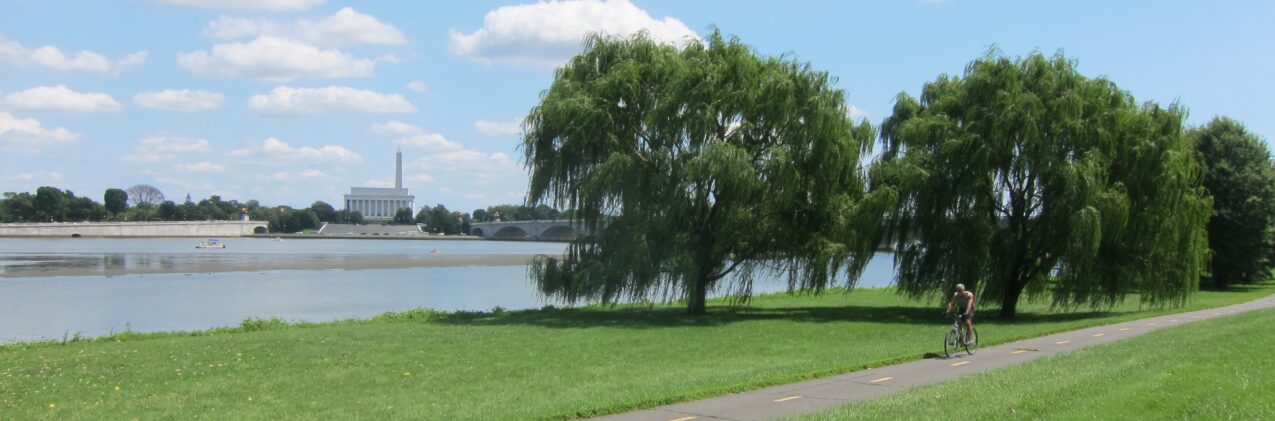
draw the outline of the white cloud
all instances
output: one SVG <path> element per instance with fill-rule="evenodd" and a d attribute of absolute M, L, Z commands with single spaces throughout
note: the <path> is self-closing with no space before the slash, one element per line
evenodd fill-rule
<path fill-rule="evenodd" d="M 856 120 L 866 118 L 870 115 L 867 111 L 857 107 L 853 105 L 848 105 L 846 108 L 847 116 L 851 118 Z"/>
<path fill-rule="evenodd" d="M 401 113 L 412 113 L 418 110 L 400 94 L 387 94 L 341 86 L 330 86 L 323 88 L 293 88 L 285 86 L 275 87 L 269 94 L 260 94 L 252 96 L 249 100 L 249 107 L 259 113 L 269 115 L 288 115 L 317 114 L 333 112 Z"/>
<path fill-rule="evenodd" d="M 132 100 L 140 106 L 155 109 L 190 112 L 214 110 L 220 107 L 225 98 L 222 94 L 208 91 L 182 89 L 184 90 L 168 90 L 153 92 L 142 92 L 135 95 Z"/>
<path fill-rule="evenodd" d="M 173 166 L 178 172 L 212 173 L 224 172 L 226 168 L 223 164 L 218 164 L 207 161 L 199 161 L 201 162 L 189 163 L 180 163 Z"/>
<path fill-rule="evenodd" d="M 405 181 L 409 182 L 426 183 L 432 183 L 435 179 L 431 175 L 422 173 L 420 174 L 413 175 L 405 178 Z"/>
<path fill-rule="evenodd" d="M 64 128 L 46 128 L 37 120 L 33 118 L 18 118 L 6 112 L 0 112 L 0 145 L 8 149 L 15 149 L 27 153 L 37 153 L 42 145 L 53 145 L 70 144 L 76 142 L 80 137 Z"/>
<path fill-rule="evenodd" d="M 143 64 L 149 54 L 145 51 L 138 51 L 114 61 L 108 59 L 100 53 L 87 50 L 81 50 L 72 55 L 65 53 L 59 48 L 52 46 L 29 48 L 15 41 L 9 40 L 0 34 L 0 61 L 22 66 L 40 66 L 62 71 L 69 71 L 73 70 L 116 74 L 133 67 Z"/>
<path fill-rule="evenodd" d="M 202 8 L 265 11 L 297 11 L 306 10 L 314 6 L 325 4 L 325 0 L 152 0 L 160 3 L 183 6 L 190 6 Z"/>
<path fill-rule="evenodd" d="M 514 135 L 522 133 L 521 124 L 521 118 L 508 121 L 499 121 L 479 120 L 475 122 L 475 128 L 479 133 L 492 136 L 507 135 Z"/>
<path fill-rule="evenodd" d="M 383 123 L 373 123 L 368 130 L 373 134 L 388 135 L 409 136 L 423 134 L 424 132 L 420 127 L 394 120 Z"/>
<path fill-rule="evenodd" d="M 178 64 L 197 74 L 213 75 L 260 80 L 271 82 L 286 82 L 304 77 L 329 79 L 340 78 L 360 78 L 373 76 L 376 63 L 369 59 L 356 59 L 336 49 L 323 49 L 287 39 L 268 36 L 263 36 L 246 43 L 219 44 L 212 47 L 211 52 L 201 50 L 189 53 L 178 53 Z"/>
<path fill-rule="evenodd" d="M 108 95 L 103 93 L 83 93 L 72 90 L 64 85 L 59 85 L 54 87 L 41 86 L 9 94 L 5 96 L 2 103 L 5 108 L 12 109 L 36 111 L 76 112 L 117 112 L 122 109 L 121 105 Z"/>
<path fill-rule="evenodd" d="M 55 171 L 40 171 L 32 173 L 23 173 L 10 176 L 4 176 L 2 179 L 6 181 L 32 182 L 33 181 L 41 183 L 50 184 L 62 182 L 66 179 L 61 172 Z"/>
<path fill-rule="evenodd" d="M 422 81 L 416 80 L 408 83 L 407 86 L 408 89 L 418 93 L 419 94 L 424 94 L 428 92 L 428 86 Z"/>
<path fill-rule="evenodd" d="M 438 151 L 455 150 L 460 150 L 464 148 L 461 145 L 447 139 L 443 135 L 432 133 L 426 133 L 397 139 L 393 142 L 398 146 L 421 148 Z"/>
<path fill-rule="evenodd" d="M 369 179 L 363 183 L 363 187 L 390 188 L 394 187 L 395 183 L 392 179 Z"/>
<path fill-rule="evenodd" d="M 454 53 L 468 57 L 482 63 L 498 63 L 547 67 L 558 66 L 580 50 L 581 42 L 586 34 L 597 32 L 613 36 L 629 36 L 645 29 L 654 40 L 680 45 L 699 36 L 679 20 L 671 17 L 656 19 L 627 0 L 583 0 L 579 1 L 553 1 L 501 7 L 486 13 L 483 28 L 468 34 L 452 30 L 450 34 L 450 48 Z"/>
<path fill-rule="evenodd" d="M 398 28 L 380 21 L 376 17 L 360 13 L 351 8 L 347 7 L 337 11 L 334 15 L 315 20 L 302 17 L 294 22 L 283 22 L 274 19 L 235 17 L 222 17 L 209 23 L 203 30 L 204 35 L 213 38 L 226 40 L 262 36 L 268 36 L 292 39 L 318 46 L 347 46 L 365 44 L 392 45 L 401 45 L 406 43 L 406 37 Z"/>
<path fill-rule="evenodd" d="M 311 181 L 333 179 L 319 169 L 307 169 L 300 172 L 288 172 L 284 171 L 276 172 L 272 174 L 258 177 L 259 179 L 271 181 L 282 182 Z"/>
<path fill-rule="evenodd" d="M 162 135 L 156 135 L 141 139 L 133 152 L 120 158 L 125 162 L 147 163 L 174 160 L 179 154 L 200 153 L 210 152 L 209 142 L 205 139 L 196 139 L 176 136 Z"/>
<path fill-rule="evenodd" d="M 397 146 L 420 148 L 437 151 L 450 151 L 463 149 L 461 144 L 446 139 L 442 134 L 427 133 L 418 126 L 393 120 L 383 123 L 373 123 L 368 131 L 376 134 L 401 136 L 393 141 Z"/>
<path fill-rule="evenodd" d="M 262 155 L 274 160 L 278 159 L 304 161 L 316 163 L 356 164 L 362 161 L 362 156 L 343 147 L 334 145 L 325 145 L 318 148 L 306 146 L 294 147 L 273 137 L 265 140 L 260 147 L 252 147 L 233 150 L 226 155 L 235 158 L 247 158 Z"/>
<path fill-rule="evenodd" d="M 454 151 L 432 154 L 416 161 L 416 167 L 437 172 L 462 173 L 474 178 L 485 179 L 491 179 L 505 177 L 516 173 L 520 173 L 521 169 L 513 158 L 502 152 L 491 153 L 469 149 L 462 149 Z"/>

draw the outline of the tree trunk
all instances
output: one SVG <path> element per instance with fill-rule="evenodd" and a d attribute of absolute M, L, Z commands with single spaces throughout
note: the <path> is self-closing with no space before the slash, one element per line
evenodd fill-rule
<path fill-rule="evenodd" d="M 1026 284 L 1025 280 L 1020 279 L 1020 276 L 1016 276 L 1006 282 L 1002 299 L 1000 318 L 1005 319 L 1013 318 L 1016 314 L 1016 308 L 1021 294 Z"/>
<path fill-rule="evenodd" d="M 695 283 L 690 292 L 690 297 L 688 297 L 688 313 L 694 315 L 702 315 L 706 314 L 706 300 L 708 281 L 705 277 L 701 277 L 692 281 Z"/>
<path fill-rule="evenodd" d="M 1227 279 L 1225 277 L 1213 276 L 1213 287 L 1218 290 L 1224 290 L 1228 289 L 1229 284 Z"/>

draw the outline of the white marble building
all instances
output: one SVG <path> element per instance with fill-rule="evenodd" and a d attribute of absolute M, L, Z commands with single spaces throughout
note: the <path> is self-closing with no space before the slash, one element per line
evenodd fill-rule
<path fill-rule="evenodd" d="M 345 209 L 360 212 L 367 219 L 391 219 L 399 209 L 405 209 L 414 210 L 414 196 L 410 195 L 407 189 L 402 187 L 402 157 L 401 148 L 396 153 L 395 188 L 378 188 L 352 187 L 350 194 L 344 195 Z"/>

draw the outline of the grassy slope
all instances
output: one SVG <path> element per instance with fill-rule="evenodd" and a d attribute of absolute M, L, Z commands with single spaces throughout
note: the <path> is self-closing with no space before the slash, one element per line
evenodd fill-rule
<path fill-rule="evenodd" d="M 1270 358 L 1270 345 L 1275 343 L 1275 310 L 1265 310 L 1199 322 L 1156 332 L 1112 344 L 1082 350 L 1018 366 L 982 373 L 800 418 L 804 420 L 883 419 L 952 419 L 953 411 L 958 407 L 964 420 L 1017 418 L 1026 419 L 1269 419 L 1275 412 L 1275 359 Z"/>
<path fill-rule="evenodd" d="M 325 326 L 289 327 L 247 332 L 216 331 L 193 336 L 171 334 L 65 344 L 28 344 L 0 347 L 0 419 L 49 417 L 63 419 L 189 417 L 222 418 L 388 418 L 506 419 L 555 418 L 612 412 L 725 393 L 916 358 L 939 350 L 947 322 L 935 306 L 910 302 L 884 290 L 858 290 L 848 296 L 836 292 L 816 297 L 779 295 L 760 297 L 738 311 L 715 306 L 708 317 L 685 317 L 679 308 L 558 310 L 436 317 L 432 320 L 343 322 Z M 986 344 L 1163 313 L 1140 310 L 1132 303 L 1110 312 L 1050 314 L 1040 306 L 1027 306 L 1019 321 L 978 323 Z M 1201 292 L 1186 309 L 1243 302 L 1275 291 L 1269 284 L 1239 292 Z"/>

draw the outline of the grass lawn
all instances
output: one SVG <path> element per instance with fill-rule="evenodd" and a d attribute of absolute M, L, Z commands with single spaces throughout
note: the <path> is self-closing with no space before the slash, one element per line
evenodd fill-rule
<path fill-rule="evenodd" d="M 1193 323 L 1000 370 L 986 372 L 796 419 L 805 420 L 885 419 L 1128 419 L 1269 419 L 1275 414 L 1275 361 L 1271 356 L 1271 345 L 1275 343 L 1275 310 L 1262 310 Z"/>
<path fill-rule="evenodd" d="M 345 418 L 515 419 L 560 418 L 609 413 L 744 390 L 914 359 L 941 351 L 941 339 L 950 322 L 936 304 L 910 302 L 887 290 L 861 289 L 848 295 L 834 292 L 819 296 L 782 294 L 758 297 L 747 307 L 731 309 L 716 300 L 705 317 L 686 317 L 680 308 L 596 308 L 442 315 L 426 311 L 390 314 L 372 320 L 296 326 L 267 322 L 191 334 L 124 335 L 91 341 L 0 346 L 0 419 L 206 418 L 210 419 Z M 987 318 L 978 324 L 985 345 L 1089 326 L 1172 312 L 1244 302 L 1275 292 L 1275 284 L 1225 292 L 1199 292 L 1184 309 L 1139 311 L 1135 296 L 1125 305 L 1112 311 L 1052 314 L 1042 305 L 1023 305 L 1021 318 L 1007 323 Z M 1189 348 L 1176 347 L 1174 358 L 1208 356 Z"/>

